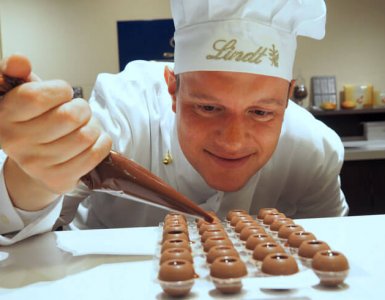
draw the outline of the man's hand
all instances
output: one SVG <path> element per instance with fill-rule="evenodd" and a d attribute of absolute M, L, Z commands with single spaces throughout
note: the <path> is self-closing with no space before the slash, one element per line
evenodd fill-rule
<path fill-rule="evenodd" d="M 27 210 L 38 210 L 50 204 L 57 195 L 71 190 L 77 185 L 79 178 L 91 170 L 108 154 L 111 147 L 111 140 L 108 135 L 104 133 L 97 121 L 93 116 L 87 101 L 80 99 L 72 99 L 73 94 L 72 87 L 67 83 L 61 80 L 41 81 L 31 71 L 31 64 L 25 57 L 14 55 L 4 60 L 1 65 L 0 73 L 13 77 L 23 79 L 25 83 L 9 91 L 0 102 L 0 143 L 4 151 L 8 156 L 4 171 L 7 188 L 15 206 Z"/>

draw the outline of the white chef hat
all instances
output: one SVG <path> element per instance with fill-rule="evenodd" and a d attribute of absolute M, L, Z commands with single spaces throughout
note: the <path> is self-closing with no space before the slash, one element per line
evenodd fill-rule
<path fill-rule="evenodd" d="M 300 35 L 322 40 L 325 33 L 326 7 L 323 0 L 171 0 L 171 7 L 175 28 L 175 65 L 174 70 L 176 74 L 192 71 L 230 71 L 252 73 L 278 77 L 291 80 L 296 48 L 296 36 Z"/>

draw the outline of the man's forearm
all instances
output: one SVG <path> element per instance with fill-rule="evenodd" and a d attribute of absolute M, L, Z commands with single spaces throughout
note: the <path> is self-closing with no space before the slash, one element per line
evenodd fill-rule
<path fill-rule="evenodd" d="M 4 175 L 5 181 L 7 188 L 8 193 L 12 201 L 14 206 L 20 209 L 28 211 L 35 211 L 40 210 L 46 207 L 53 202 L 58 195 L 50 191 L 39 182 L 32 178 L 21 169 L 13 160 L 8 158 L 5 163 L 4 170 Z"/>

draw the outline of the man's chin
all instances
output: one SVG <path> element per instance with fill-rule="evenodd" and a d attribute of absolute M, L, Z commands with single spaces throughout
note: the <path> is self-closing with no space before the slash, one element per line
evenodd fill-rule
<path fill-rule="evenodd" d="M 210 182 L 206 181 L 209 186 L 214 189 L 217 190 L 225 192 L 236 192 L 243 188 L 246 185 L 247 181 L 245 182 L 233 182 L 235 181 L 227 182 L 220 182 L 214 181 L 216 182 Z"/>

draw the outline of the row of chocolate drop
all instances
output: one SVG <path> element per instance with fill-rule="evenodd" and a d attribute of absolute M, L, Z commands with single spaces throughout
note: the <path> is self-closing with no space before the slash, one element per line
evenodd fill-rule
<path fill-rule="evenodd" d="M 228 212 L 224 223 L 213 213 L 214 220 L 211 224 L 200 219 L 196 220 L 196 224 L 202 251 L 209 269 L 209 275 L 211 280 L 220 292 L 228 294 L 239 292 L 242 288 L 242 278 L 249 276 L 246 264 L 251 262 L 257 266 L 261 274 L 268 275 L 290 275 L 299 272 L 298 260 L 306 267 L 312 268 L 321 279 L 321 284 L 332 286 L 340 285 L 347 275 L 349 267 L 346 257 L 340 252 L 332 251 L 327 243 L 316 239 L 314 234 L 305 230 L 291 219 L 273 208 L 263 208 L 258 211 L 258 215 L 254 218 L 244 210 L 232 210 Z M 194 260 L 191 246 L 194 241 L 190 240 L 188 223 L 185 217 L 176 213 L 170 213 L 164 219 L 160 251 L 158 280 L 166 294 L 173 296 L 183 296 L 189 293 L 197 276 L 194 269 Z M 241 251 L 247 254 L 248 259 L 246 262 L 244 253 L 240 253 L 239 247 L 235 247 L 234 242 L 243 246 Z"/>

